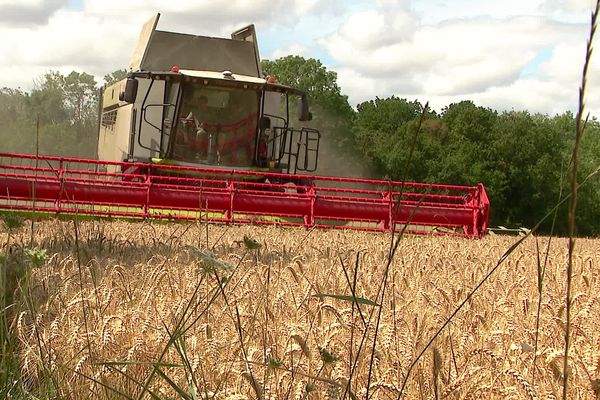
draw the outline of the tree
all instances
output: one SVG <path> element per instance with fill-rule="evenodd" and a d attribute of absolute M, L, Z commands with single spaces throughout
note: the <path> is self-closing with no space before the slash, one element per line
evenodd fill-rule
<path fill-rule="evenodd" d="M 600 235 L 600 194 L 600 176 L 596 175 L 578 190 L 577 220 L 578 235 Z M 578 182 L 582 182 L 588 175 L 600 168 L 600 124 L 596 118 L 591 118 L 587 121 L 585 131 L 580 144 L 580 159 L 578 171 Z M 561 178 L 564 183 L 564 187 L 568 186 L 568 160 L 570 162 L 575 130 L 575 118 L 570 111 L 552 118 L 552 122 L 560 133 L 561 139 L 564 143 L 565 151 L 563 172 Z M 566 210 L 561 210 L 559 226 L 564 234 L 565 231 L 567 215 Z M 569 192 L 565 188 L 564 193 Z"/>
<path fill-rule="evenodd" d="M 457 103 L 451 104 L 442 110 L 441 119 L 447 130 L 439 157 L 440 161 L 436 167 L 437 171 L 431 178 L 443 183 L 450 183 L 468 185 L 483 181 L 491 192 L 496 192 L 497 185 L 503 185 L 505 181 L 503 176 L 498 174 L 490 159 L 491 147 L 490 148 L 491 133 L 498 117 L 497 112 L 487 108 L 476 106 L 472 101 L 464 101 Z"/>
<path fill-rule="evenodd" d="M 95 153 L 97 133 L 98 92 L 95 79 L 92 75 L 74 71 L 65 76 L 56 71 L 50 71 L 36 81 L 36 85 L 27 99 L 27 105 L 30 122 L 34 127 L 38 116 L 40 123 L 40 152 L 48 154 L 83 157 L 93 157 Z M 28 140 L 22 145 L 29 152 L 34 150 L 31 145 L 32 141 Z"/>
<path fill-rule="evenodd" d="M 532 227 L 557 203 L 567 168 L 574 126 L 574 116 L 569 113 L 552 118 L 546 115 L 530 114 L 526 111 L 498 113 L 488 108 L 480 107 L 469 101 L 452 104 L 442 110 L 442 114 L 427 113 L 421 125 L 418 123 L 423 106 L 419 103 L 393 97 L 385 99 L 377 99 L 360 104 L 353 129 L 356 140 L 375 165 L 380 176 L 395 179 L 403 179 L 433 183 L 473 185 L 480 181 L 485 182 L 492 205 L 491 224 Z M 583 216 L 578 223 L 581 235 L 599 234 L 600 228 L 597 223 L 600 217 L 600 177 L 581 190 L 579 209 Z M 598 167 L 597 156 L 600 152 L 600 126 L 596 120 L 588 122 L 588 131 L 583 144 L 580 179 Z M 566 214 L 561 210 L 555 232 L 564 232 Z M 551 220 L 542 226 L 542 232 L 550 232 Z"/>
<path fill-rule="evenodd" d="M 64 76 L 57 71 L 49 71 L 40 78 L 36 79 L 34 88 L 31 92 L 30 97 L 30 105 L 33 113 L 39 117 L 42 124 L 56 124 L 61 123 L 68 119 L 68 114 L 65 102 L 65 93 L 63 87 Z"/>
<path fill-rule="evenodd" d="M 464 101 L 451 104 L 442 110 L 442 118 L 444 122 L 453 135 L 457 135 L 468 140 L 485 143 L 489 140 L 491 129 L 495 124 L 497 117 L 497 112 L 487 108 L 477 106 L 471 101 Z"/>
<path fill-rule="evenodd" d="M 37 81 L 36 85 L 31 94 L 32 106 L 46 123 L 69 123 L 80 126 L 87 126 L 95 121 L 97 117 L 97 109 L 98 95 L 97 84 L 94 77 L 89 74 L 72 71 L 69 75 L 65 76 L 56 71 L 50 71 Z"/>
<path fill-rule="evenodd" d="M 423 105 L 416 101 L 412 102 L 394 96 L 384 99 L 379 98 L 361 103 L 357 107 L 358 112 L 352 130 L 356 144 L 362 153 L 366 155 L 375 167 L 379 175 L 395 179 L 400 179 L 406 176 L 407 171 L 405 171 L 410 148 L 415 136 L 416 122 L 420 117 L 423 110 Z M 423 149 L 418 148 L 416 153 L 412 156 L 419 156 L 418 151 Z M 410 179 L 415 179 L 415 175 L 409 174 Z"/>
<path fill-rule="evenodd" d="M 0 88 L 0 120 L 4 122 L 0 127 L 8 123 L 14 123 L 28 114 L 27 105 L 28 95 L 20 89 L 5 88 Z"/>
<path fill-rule="evenodd" d="M 491 192 L 495 199 L 494 221 L 530 227 L 537 223 L 558 200 L 561 180 L 561 171 L 565 171 L 568 161 L 568 151 L 569 145 L 567 133 L 558 126 L 555 121 L 547 116 L 538 114 L 532 115 L 524 111 L 518 112 L 512 111 L 503 113 L 499 116 L 491 132 L 492 137 L 489 143 L 489 150 L 486 155 L 488 162 L 488 168 L 495 170 L 503 179 L 502 186 L 496 185 Z M 547 224 L 544 229 L 550 229 Z"/>
<path fill-rule="evenodd" d="M 64 103 L 70 118 L 73 123 L 79 126 L 85 126 L 85 128 L 89 128 L 94 124 L 97 119 L 98 110 L 97 110 L 99 90 L 97 88 L 97 84 L 93 76 L 84 72 L 80 73 L 73 70 L 69 75 L 63 77 L 62 86 L 64 93 Z"/>
<path fill-rule="evenodd" d="M 32 117 L 29 106 L 29 95 L 20 89 L 0 88 L 0 121 L 3 121 L 0 125 L 0 151 L 5 152 L 30 152 L 34 149 L 27 142 L 26 137 L 32 137 L 33 127 L 35 123 L 35 116 Z"/>
<path fill-rule="evenodd" d="M 290 55 L 273 61 L 267 60 L 262 60 L 261 65 L 264 74 L 268 76 L 274 76 L 280 83 L 303 90 L 307 93 L 312 101 L 320 106 L 325 111 L 337 116 L 352 119 L 354 112 L 348 102 L 347 96 L 341 94 L 341 90 L 337 82 L 337 73 L 333 71 L 328 71 L 326 67 L 318 60 L 312 58 L 306 59 L 300 56 Z"/>
<path fill-rule="evenodd" d="M 352 128 L 355 112 L 349 104 L 347 96 L 343 95 L 337 81 L 337 72 L 329 71 L 319 60 L 290 55 L 273 61 L 263 60 L 261 64 L 264 73 L 268 76 L 274 76 L 282 84 L 297 88 L 306 92 L 311 102 L 311 110 L 314 120 L 304 126 L 318 129 L 322 134 L 321 139 L 318 174 L 362 176 L 368 173 L 363 165 L 366 159 L 357 151 L 352 134 Z"/>
<path fill-rule="evenodd" d="M 116 70 L 109 74 L 105 75 L 103 79 L 104 81 L 104 86 L 107 87 L 126 78 L 127 76 L 127 70 L 123 69 L 118 69 L 120 70 Z"/>

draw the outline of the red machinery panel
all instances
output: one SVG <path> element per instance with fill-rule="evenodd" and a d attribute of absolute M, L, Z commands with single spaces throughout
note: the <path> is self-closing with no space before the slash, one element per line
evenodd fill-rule
<path fill-rule="evenodd" d="M 299 175 L 290 175 L 216 168 L 200 168 L 138 163 L 115 163 L 85 159 L 9 154 L 0 154 L 0 209 L 26 211 L 56 215 L 77 214 L 119 217 L 189 220 L 197 219 L 235 223 L 271 224 L 383 231 L 406 229 L 408 233 L 447 234 L 481 238 L 486 232 L 489 215 L 489 201 L 483 184 L 474 187 Z M 116 168 L 120 173 L 102 172 Z"/>

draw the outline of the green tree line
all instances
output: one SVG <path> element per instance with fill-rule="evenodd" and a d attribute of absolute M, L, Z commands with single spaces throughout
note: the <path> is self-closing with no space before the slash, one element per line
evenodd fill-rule
<path fill-rule="evenodd" d="M 36 81 L 33 89 L 29 92 L 11 88 L 0 88 L 0 128 L 1 152 L 35 153 L 77 157 L 96 157 L 96 152 L 99 114 L 98 109 L 100 90 L 98 83 L 92 74 L 74 71 L 66 75 L 51 70 Z M 118 70 L 104 78 L 104 84 L 112 84 L 125 76 L 125 70 Z"/>
<path fill-rule="evenodd" d="M 328 70 L 319 60 L 288 56 L 274 61 L 262 60 L 264 74 L 276 76 L 279 82 L 308 91 L 315 119 L 310 123 L 321 130 L 323 139 L 319 157 L 320 173 L 464 185 L 485 184 L 492 204 L 491 224 L 513 227 L 531 227 L 541 219 L 556 203 L 562 191 L 567 192 L 566 180 L 575 126 L 574 115 L 569 112 L 554 116 L 518 111 L 499 112 L 467 101 L 451 104 L 438 112 L 428 110 L 418 101 L 394 97 L 373 99 L 352 107 L 338 85 L 335 71 Z M 92 75 L 73 71 L 66 76 L 52 70 L 40 78 L 30 92 L 8 88 L 0 88 L 0 126 L 1 152 L 19 152 L 95 158 L 97 141 L 99 85 Z M 600 179 L 595 179 L 580 190 L 578 210 L 579 235 L 600 235 Z M 600 165 L 600 125 L 595 118 L 587 122 L 580 172 L 580 180 Z M 118 70 L 104 78 L 104 84 L 109 84 L 124 78 L 125 70 Z M 566 212 L 561 208 L 555 233 L 564 233 Z M 545 232 L 550 232 L 550 221 L 542 227 Z M 419 119 L 424 112 L 425 118 L 419 127 Z M 409 153 L 414 146 L 409 164 Z"/>
<path fill-rule="evenodd" d="M 377 99 L 359 104 L 353 130 L 354 139 L 370 160 L 379 175 L 389 178 L 462 185 L 472 185 L 480 181 L 486 185 L 492 204 L 491 224 L 496 225 L 532 227 L 557 203 L 561 193 L 568 192 L 567 177 L 575 129 L 574 115 L 569 112 L 554 116 L 530 113 L 526 111 L 511 111 L 499 112 L 465 101 L 447 106 L 440 113 L 428 112 L 418 132 L 417 127 L 423 107 L 420 103 L 392 97 L 385 99 Z M 597 178 L 581 189 L 578 208 L 578 226 L 580 235 L 598 235 L 600 231 L 600 182 Z M 600 126 L 596 120 L 590 120 L 584 138 L 580 180 L 599 166 L 598 157 L 600 149 Z M 561 208 L 555 233 L 565 233 L 566 210 Z M 416 141 L 410 164 L 405 164 L 414 140 Z M 551 231 L 551 218 L 542 228 L 546 232 Z"/>
<path fill-rule="evenodd" d="M 323 133 L 328 140 L 339 145 L 327 147 L 333 152 L 321 154 L 321 158 L 333 158 L 343 165 L 342 170 L 348 172 L 347 164 L 367 163 L 370 167 L 369 175 L 379 178 L 472 186 L 482 181 L 487 188 L 491 203 L 491 226 L 502 225 L 512 227 L 532 227 L 557 203 L 561 193 L 568 192 L 567 177 L 575 129 L 574 115 L 569 112 L 554 116 L 518 111 L 500 112 L 465 101 L 449 105 L 439 112 L 424 109 L 425 105 L 417 101 L 394 97 L 373 99 L 357 105 L 355 111 L 350 105 L 337 84 L 337 74 L 328 70 L 317 59 L 306 60 L 298 56 L 289 56 L 273 61 L 263 61 L 263 70 L 268 75 L 274 75 L 283 83 L 299 87 L 307 91 L 317 107 L 315 118 L 317 124 L 329 126 Z M 580 190 L 578 198 L 578 227 L 580 235 L 600 235 L 600 179 L 596 178 Z M 587 124 L 580 170 L 580 180 L 600 166 L 600 123 L 592 118 Z M 554 233 L 564 234 L 566 230 L 566 206 L 559 211 Z M 542 232 L 549 233 L 552 228 L 552 219 L 542 226 Z M 423 112 L 426 116 L 419 127 L 419 121 Z M 407 162 L 412 148 L 411 160 Z"/>

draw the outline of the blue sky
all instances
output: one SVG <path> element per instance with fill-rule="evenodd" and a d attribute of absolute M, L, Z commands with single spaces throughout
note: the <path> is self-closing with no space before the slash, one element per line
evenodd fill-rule
<path fill-rule="evenodd" d="M 66 73 L 75 70 L 93 73 L 100 82 L 104 75 L 127 65 L 142 23 L 157 12 L 161 12 L 160 29 L 215 36 L 228 36 L 229 32 L 251 22 L 257 27 L 261 57 L 273 59 L 290 54 L 316 58 L 338 74 L 338 82 L 352 105 L 378 97 L 396 96 L 431 103 L 435 109 L 466 99 L 499 110 L 524 110 L 552 114 L 575 109 L 586 40 L 589 32 L 589 16 L 594 2 L 590 0 L 350 0 L 331 0 L 327 2 L 315 0 L 231 0 L 226 3 L 191 0 L 172 2 L 151 0 L 0 0 L 0 36 L 20 39 L 0 41 L 0 86 L 17 87 L 30 90 L 41 75 L 51 69 Z M 594 58 L 589 76 L 588 107 L 594 116 L 600 114 L 600 69 Z"/>
<path fill-rule="evenodd" d="M 84 10 L 83 3 L 81 0 L 69 0 L 66 6 L 67 9 L 75 11 L 82 11 Z"/>
<path fill-rule="evenodd" d="M 540 68 L 545 63 L 551 60 L 553 53 L 553 46 L 548 46 L 539 50 L 534 58 L 522 69 L 521 73 L 521 77 L 525 78 L 530 77 L 541 76 Z"/>

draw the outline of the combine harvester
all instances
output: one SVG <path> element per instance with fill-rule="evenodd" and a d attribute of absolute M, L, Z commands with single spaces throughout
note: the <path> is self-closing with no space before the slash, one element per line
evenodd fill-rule
<path fill-rule="evenodd" d="M 263 79 L 254 26 L 249 26 L 233 33 L 230 39 L 206 37 L 157 30 L 159 14 L 144 25 L 125 80 L 106 88 L 103 95 L 98 140 L 98 160 L 0 153 L 0 209 L 56 215 L 87 215 L 141 219 L 202 220 L 226 222 L 387 231 L 405 229 L 410 233 L 449 234 L 481 238 L 487 231 L 489 203 L 483 184 L 471 187 L 317 176 L 312 175 L 317 169 L 321 132 L 310 128 L 292 128 L 290 114 L 297 114 L 298 121 L 310 121 L 307 95 L 297 89 L 278 84 L 274 78 Z"/>

